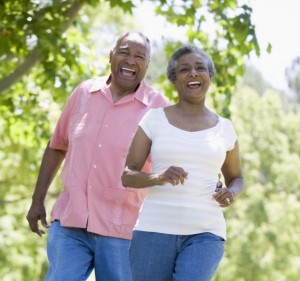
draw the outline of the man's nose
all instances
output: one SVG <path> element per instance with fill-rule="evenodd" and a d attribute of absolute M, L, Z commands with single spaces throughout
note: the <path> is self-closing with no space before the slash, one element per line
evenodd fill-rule
<path fill-rule="evenodd" d="M 134 64 L 135 63 L 135 59 L 133 55 L 127 55 L 126 58 L 126 62 L 130 64 Z"/>

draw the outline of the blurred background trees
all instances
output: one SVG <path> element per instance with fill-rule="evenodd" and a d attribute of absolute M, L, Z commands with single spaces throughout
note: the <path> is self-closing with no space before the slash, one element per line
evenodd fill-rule
<path fill-rule="evenodd" d="M 294 59 L 291 64 L 286 70 L 285 72 L 286 74 L 286 78 L 288 82 L 289 89 L 291 90 L 290 97 L 291 100 L 294 101 L 294 106 L 299 106 L 300 100 L 300 56 Z"/>
<path fill-rule="evenodd" d="M 246 182 L 246 190 L 233 206 L 225 211 L 228 224 L 228 241 L 225 255 L 215 279 L 225 281 L 297 281 L 300 273 L 299 247 L 296 238 L 299 228 L 299 172 L 300 165 L 299 58 L 286 71 L 291 93 L 278 92 L 266 83 L 259 72 L 249 65 L 245 69 L 244 59 L 252 52 L 261 53 L 255 34 L 255 28 L 251 21 L 251 8 L 236 0 L 218 1 L 151 1 L 156 8 L 156 15 L 165 18 L 166 22 L 185 29 L 184 40 L 165 34 L 159 41 L 152 40 L 152 58 L 146 80 L 164 93 L 171 99 L 176 100 L 172 87 L 165 77 L 166 62 L 170 54 L 183 40 L 196 44 L 206 50 L 214 60 L 217 70 L 208 102 L 220 114 L 231 118 L 235 124 L 241 148 L 243 169 Z M 0 279 L 4 281 L 42 281 L 47 267 L 45 248 L 45 239 L 31 233 L 25 218 L 30 202 L 43 152 L 64 104 L 68 96 L 79 82 L 90 77 L 106 74 L 109 68 L 108 54 L 115 38 L 120 32 L 131 29 L 143 30 L 143 26 L 135 19 L 139 7 L 150 1 L 129 1 L 121 0 L 107 1 L 93 0 L 81 1 L 33 0 L 13 1 L 1 0 L 0 5 L 0 224 Z M 53 202 L 62 187 L 58 176 L 52 186 L 46 202 L 49 214 Z M 164 34 L 164 29 L 156 32 Z"/>

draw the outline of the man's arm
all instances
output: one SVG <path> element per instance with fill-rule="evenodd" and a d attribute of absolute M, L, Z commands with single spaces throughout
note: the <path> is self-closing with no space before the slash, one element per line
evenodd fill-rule
<path fill-rule="evenodd" d="M 30 226 L 31 230 L 41 236 L 45 233 L 39 226 L 38 221 L 41 220 L 41 224 L 46 228 L 50 227 L 49 226 L 46 220 L 46 211 L 44 202 L 48 190 L 59 168 L 65 157 L 66 151 L 58 150 L 50 148 L 48 144 L 44 153 L 36 185 L 32 198 L 32 203 L 26 217 Z"/>

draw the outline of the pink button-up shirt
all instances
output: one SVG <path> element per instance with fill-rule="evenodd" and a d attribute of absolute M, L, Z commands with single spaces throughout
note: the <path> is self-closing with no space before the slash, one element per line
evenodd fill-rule
<path fill-rule="evenodd" d="M 85 228 L 90 232 L 107 236 L 131 239 L 132 235 L 132 230 L 137 218 L 139 209 L 147 192 L 145 189 L 126 189 L 122 186 L 121 177 L 129 147 L 139 122 L 144 114 L 151 108 L 163 107 L 170 104 L 163 96 L 156 92 L 143 81 L 135 93 L 126 96 L 114 104 L 110 90 L 106 84 L 109 76 L 91 79 L 80 84 L 74 91 L 68 100 L 60 118 L 50 142 L 50 147 L 67 151 L 61 178 L 63 183 L 64 189 L 53 207 L 51 214 L 51 220 L 60 220 L 62 226 Z M 144 171 L 150 171 L 150 164 L 148 161 L 144 167 Z"/>

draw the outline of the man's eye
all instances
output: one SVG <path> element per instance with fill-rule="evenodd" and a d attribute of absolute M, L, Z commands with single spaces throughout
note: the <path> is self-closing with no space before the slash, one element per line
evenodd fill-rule
<path fill-rule="evenodd" d="M 147 59 L 143 56 L 138 56 L 140 55 L 136 56 L 137 59 L 141 60 L 145 60 Z"/>

